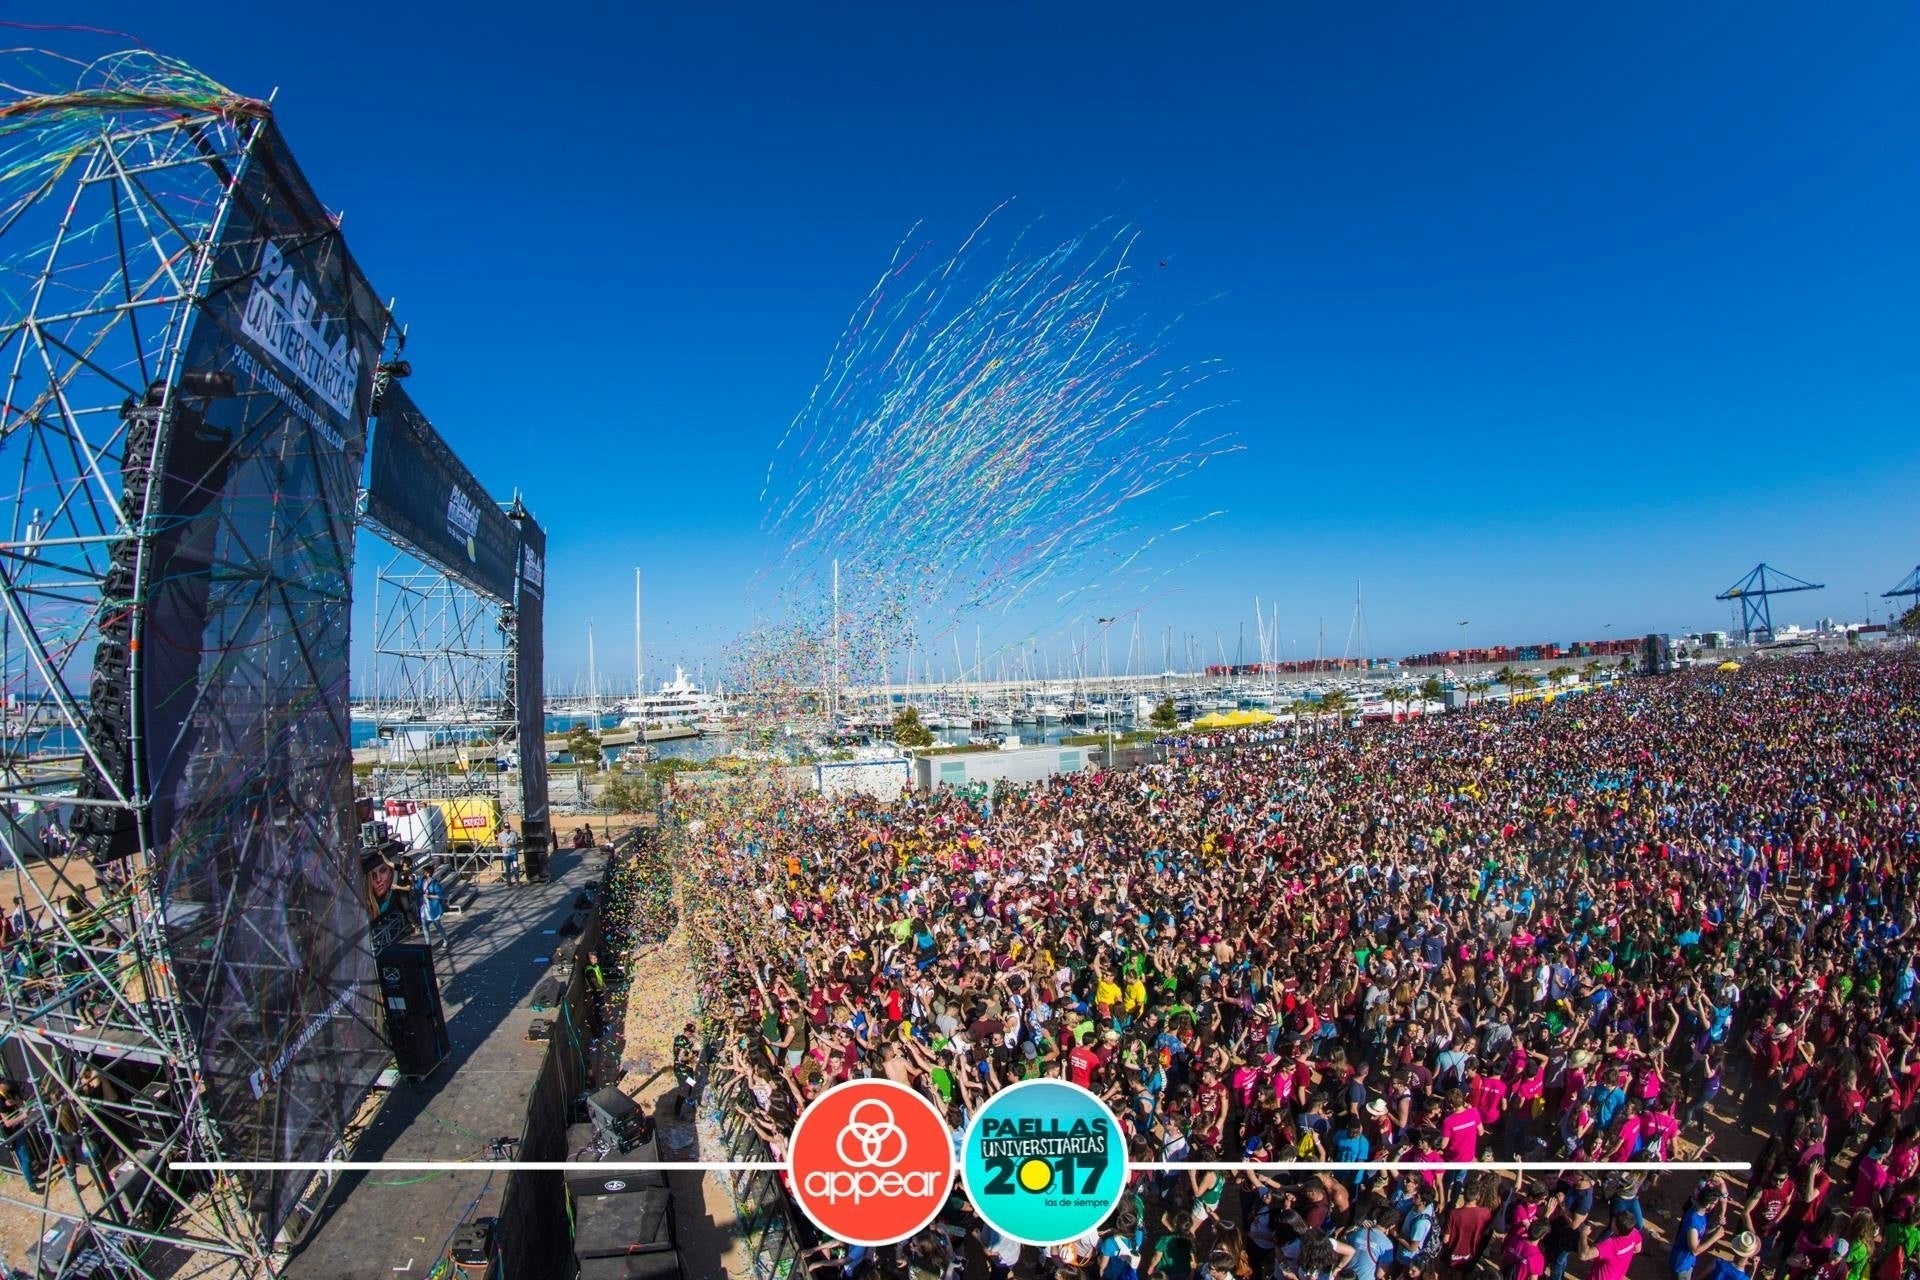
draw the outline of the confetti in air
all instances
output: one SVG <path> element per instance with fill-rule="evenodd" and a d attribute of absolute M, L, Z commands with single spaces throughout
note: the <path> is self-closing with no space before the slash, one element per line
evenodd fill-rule
<path fill-rule="evenodd" d="M 1196 391 L 1219 371 L 1218 361 L 1176 365 L 1162 354 L 1167 327 L 1148 335 L 1131 301 L 1138 230 L 1109 224 L 1061 243 L 1045 244 L 1032 226 L 994 246 L 1002 205 L 942 261 L 912 239 L 900 246 L 833 349 L 821 379 L 783 437 L 768 470 L 762 501 L 780 557 L 767 579 L 779 600 L 773 621 L 743 641 L 737 656 L 747 688 L 792 682 L 817 689 L 830 656 L 829 571 L 840 563 L 839 654 L 846 669 L 869 677 L 914 643 L 923 628 L 950 628 L 964 617 L 1003 617 L 1017 610 L 1055 625 L 1082 602 L 1136 599 L 1170 570 L 1155 565 L 1156 544 L 1219 511 L 1166 510 L 1171 486 L 1238 445 L 1202 429 L 1218 402 L 1197 402 Z"/>

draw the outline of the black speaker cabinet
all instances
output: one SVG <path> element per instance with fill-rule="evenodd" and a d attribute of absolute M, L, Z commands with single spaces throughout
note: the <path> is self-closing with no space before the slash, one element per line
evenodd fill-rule
<path fill-rule="evenodd" d="M 595 1129 L 612 1137 L 618 1150 L 624 1152 L 653 1139 L 653 1123 L 635 1102 L 615 1086 L 608 1086 L 588 1096 L 586 1101 L 589 1117 Z"/>
<path fill-rule="evenodd" d="M 683 1280 L 684 1275 L 677 1251 L 598 1258 L 577 1258 L 577 1280 Z"/>
<path fill-rule="evenodd" d="M 497 1220 L 487 1216 L 461 1226 L 450 1240 L 448 1258 L 461 1277 L 483 1278 L 489 1276 L 494 1258 Z"/>
<path fill-rule="evenodd" d="M 627 1255 L 670 1252 L 675 1248 L 671 1191 L 665 1187 L 615 1177 L 599 1180 L 603 1193 L 575 1197 L 574 1218 L 575 1256 L 581 1259 L 619 1257 Z"/>
<path fill-rule="evenodd" d="M 450 1055 L 450 1045 L 431 948 L 421 943 L 396 943 L 377 952 L 376 960 L 389 1043 L 402 1074 L 416 1081 L 430 1074 Z"/>

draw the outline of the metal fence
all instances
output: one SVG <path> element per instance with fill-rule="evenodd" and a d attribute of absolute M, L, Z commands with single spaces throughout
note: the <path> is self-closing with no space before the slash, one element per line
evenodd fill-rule
<path fill-rule="evenodd" d="M 728 1170 L 717 1175 L 725 1179 L 735 1206 L 738 1238 L 744 1246 L 756 1276 L 766 1280 L 787 1280 L 808 1274 L 801 1256 L 818 1234 L 798 1215 L 778 1174 L 767 1170 Z M 721 1160 L 764 1161 L 773 1159 L 772 1151 L 745 1118 L 756 1105 L 744 1078 L 736 1076 L 720 1087 L 706 1092 L 705 1101 L 720 1138 Z"/>

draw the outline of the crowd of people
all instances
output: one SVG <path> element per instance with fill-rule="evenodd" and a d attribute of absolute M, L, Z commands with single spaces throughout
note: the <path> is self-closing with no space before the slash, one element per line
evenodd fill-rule
<path fill-rule="evenodd" d="M 925 1093 L 959 1131 L 982 1098 L 1021 1079 L 1060 1075 L 1101 1093 L 1121 1118 L 1136 1161 L 1556 1160 L 1618 1164 L 1720 1155 L 1752 1160 L 1752 1174 L 1417 1172 L 1143 1171 L 1100 1231 L 1048 1251 L 997 1238 L 955 1201 L 948 1224 L 894 1250 L 820 1248 L 821 1271 L 968 1275 L 1329 1279 L 1670 1275 L 1698 1280 L 1899 1280 L 1920 1255 L 1920 1065 L 1915 876 L 1920 854 L 1920 665 L 1911 652 L 1788 659 L 1642 680 L 1541 705 L 1174 752 L 1164 762 L 963 796 L 943 791 L 889 802 L 743 790 L 682 797 L 689 919 L 706 971 L 709 1032 L 750 1122 L 776 1154 L 810 1096 L 852 1076 L 885 1076 Z"/>

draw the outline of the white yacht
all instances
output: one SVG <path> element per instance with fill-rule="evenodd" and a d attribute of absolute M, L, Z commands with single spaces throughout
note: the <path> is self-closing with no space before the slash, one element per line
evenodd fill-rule
<path fill-rule="evenodd" d="M 720 717 L 725 713 L 722 699 L 704 691 L 687 677 L 683 669 L 676 665 L 674 679 L 664 683 L 655 691 L 623 703 L 620 708 L 623 715 L 619 728 L 634 729 L 659 725 L 687 725 Z"/>

